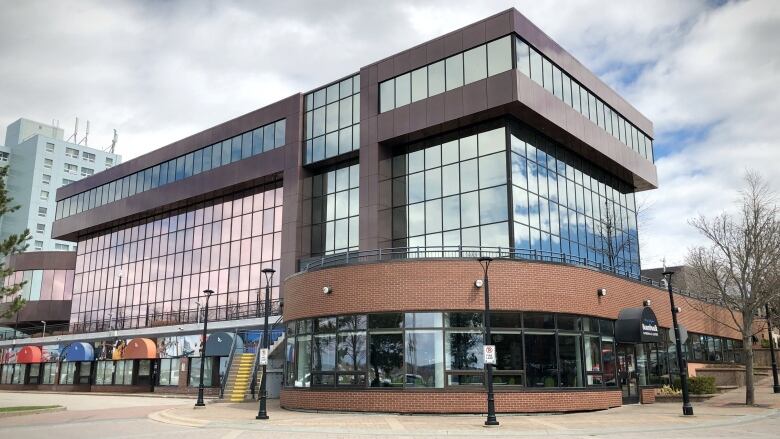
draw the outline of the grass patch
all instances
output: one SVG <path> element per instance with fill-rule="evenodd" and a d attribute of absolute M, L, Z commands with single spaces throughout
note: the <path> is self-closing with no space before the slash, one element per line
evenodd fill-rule
<path fill-rule="evenodd" d="M 0 407 L 0 413 L 18 412 L 23 411 L 30 411 L 44 409 L 56 408 L 61 406 L 55 405 L 48 405 L 44 406 L 20 406 L 4 407 Z"/>

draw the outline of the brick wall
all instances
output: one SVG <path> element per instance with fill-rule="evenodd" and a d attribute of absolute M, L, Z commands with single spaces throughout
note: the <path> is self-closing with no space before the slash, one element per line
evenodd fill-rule
<path fill-rule="evenodd" d="M 640 402 L 643 404 L 651 404 L 655 402 L 655 388 L 640 388 Z"/>
<path fill-rule="evenodd" d="M 476 261 L 441 259 L 392 261 L 345 266 L 298 274 L 288 277 L 284 284 L 285 296 L 284 317 L 286 321 L 308 317 L 387 311 L 478 310 L 483 308 L 483 291 L 474 287 L 474 281 L 483 277 L 481 266 Z M 495 310 L 522 310 L 580 314 L 616 319 L 621 308 L 642 306 L 644 300 L 648 298 L 661 326 L 669 328 L 672 323 L 667 291 L 619 277 L 585 268 L 561 264 L 520 261 L 494 261 L 490 266 L 491 308 Z M 708 315 L 713 315 L 719 320 L 728 322 L 731 318 L 727 310 L 679 295 L 674 300 L 682 310 L 679 320 L 689 331 L 735 338 L 740 338 L 737 332 L 719 323 Z M 607 297 L 597 297 L 598 288 L 607 288 Z M 332 287 L 333 292 L 327 296 L 321 292 L 324 286 Z M 704 305 L 707 313 L 699 311 Z"/>
<path fill-rule="evenodd" d="M 348 411 L 406 413 L 486 413 L 486 394 L 482 392 L 462 392 L 440 391 L 434 392 L 369 390 L 371 391 L 341 391 L 302 389 L 283 389 L 281 393 L 281 406 L 290 409 Z M 622 399 L 620 390 L 598 390 L 594 391 L 575 391 L 537 392 L 529 391 L 507 392 L 495 392 L 496 412 L 503 413 L 560 412 L 598 410 L 620 406 Z"/>

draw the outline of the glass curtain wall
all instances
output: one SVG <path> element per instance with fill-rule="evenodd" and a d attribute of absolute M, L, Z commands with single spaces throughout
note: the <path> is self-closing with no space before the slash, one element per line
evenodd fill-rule
<path fill-rule="evenodd" d="M 639 257 L 635 202 L 631 188 L 527 126 L 513 120 L 500 120 L 412 144 L 392 159 L 392 226 L 393 246 L 427 250 L 425 256 L 435 256 L 437 247 L 512 247 L 522 254 L 601 266 L 631 277 L 639 277 Z"/>
<path fill-rule="evenodd" d="M 304 180 L 304 191 L 303 202 L 310 214 L 304 218 L 304 228 L 310 230 L 311 240 L 311 256 L 318 256 L 358 250 L 359 240 L 359 164 L 350 162 L 320 172 Z"/>
<path fill-rule="evenodd" d="M 360 75 L 356 75 L 310 93 L 305 96 L 304 133 L 304 164 L 316 162 L 355 150 L 359 149 L 360 141 Z"/>
<path fill-rule="evenodd" d="M 141 327 L 161 322 L 195 321 L 202 290 L 209 288 L 217 293 L 210 299 L 210 315 L 212 319 L 228 319 L 258 305 L 258 288 L 265 287 L 261 270 L 266 267 L 279 268 L 282 221 L 282 187 L 278 184 L 270 184 L 143 219 L 112 230 L 97 233 L 79 241 L 70 325 L 80 325 L 87 329 L 119 327 Z M 277 275 L 272 288 L 272 298 L 279 298 Z"/>
<path fill-rule="evenodd" d="M 481 312 L 427 312 L 423 313 L 391 313 L 337 316 L 294 321 L 287 324 L 288 338 L 286 357 L 285 385 L 289 387 L 445 388 L 479 387 L 484 385 L 484 367 L 482 356 L 484 339 Z M 495 385 L 558 388 L 564 387 L 615 386 L 613 323 L 607 320 L 578 316 L 535 313 L 499 313 L 492 314 L 493 339 L 498 355 L 494 375 Z"/>

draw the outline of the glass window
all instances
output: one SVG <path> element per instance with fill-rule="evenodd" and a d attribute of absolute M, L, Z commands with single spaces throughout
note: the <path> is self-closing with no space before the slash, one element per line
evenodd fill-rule
<path fill-rule="evenodd" d="M 433 96 L 445 92 L 445 61 L 440 61 L 428 66 L 428 96 Z"/>
<path fill-rule="evenodd" d="M 410 103 L 411 95 L 411 78 L 409 73 L 406 73 L 395 78 L 395 108 L 401 107 Z"/>
<path fill-rule="evenodd" d="M 369 387 L 402 387 L 405 381 L 404 366 L 404 342 L 402 333 L 381 333 L 371 334 L 370 339 L 369 356 L 370 360 L 369 365 Z"/>
<path fill-rule="evenodd" d="M 442 388 L 444 383 L 443 340 L 442 330 L 412 330 L 406 332 L 405 354 L 406 374 L 405 382 L 407 387 L 438 388 Z"/>
<path fill-rule="evenodd" d="M 488 70 L 488 77 L 512 69 L 511 36 L 507 36 L 491 42 L 487 44 Z"/>
<path fill-rule="evenodd" d="M 412 103 L 428 97 L 427 89 L 428 83 L 427 69 L 428 68 L 424 67 L 419 69 L 415 70 L 411 73 L 411 97 Z"/>
<path fill-rule="evenodd" d="M 538 83 L 539 85 L 543 85 L 543 66 L 542 58 L 541 54 L 534 49 L 529 47 L 530 53 L 530 75 L 531 79 Z"/>
<path fill-rule="evenodd" d="M 393 79 L 380 83 L 380 113 L 388 111 L 395 108 L 395 85 Z"/>
<path fill-rule="evenodd" d="M 560 378 L 560 387 L 583 387 L 583 382 L 582 376 L 583 374 L 581 344 L 581 335 L 559 334 L 558 338 L 560 365 L 561 369 Z"/>
<path fill-rule="evenodd" d="M 458 54 L 446 59 L 446 90 L 451 90 L 455 88 L 463 86 L 463 54 Z"/>
<path fill-rule="evenodd" d="M 483 336 L 481 332 L 471 331 L 448 331 L 445 347 L 446 351 L 446 369 L 449 371 L 480 371 L 484 370 L 483 356 Z M 476 375 L 451 373 L 453 374 L 448 374 L 448 385 L 465 385 L 476 384 L 481 385 L 483 381 L 481 373 Z"/>
<path fill-rule="evenodd" d="M 468 84 L 487 77 L 487 62 L 486 47 L 485 45 L 481 45 L 463 53 L 464 73 L 464 84 Z"/>
<path fill-rule="evenodd" d="M 546 334 L 526 333 L 524 336 L 525 346 L 525 350 L 527 382 L 527 387 L 558 387 L 558 366 L 556 356 L 556 343 L 554 334 Z"/>

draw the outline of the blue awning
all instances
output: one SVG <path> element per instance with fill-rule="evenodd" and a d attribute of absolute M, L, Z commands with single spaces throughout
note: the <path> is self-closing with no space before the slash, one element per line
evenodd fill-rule
<path fill-rule="evenodd" d="M 64 351 L 62 357 L 64 361 L 94 361 L 94 350 L 92 345 L 87 343 L 81 342 L 76 342 L 69 345 Z"/>

